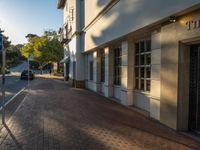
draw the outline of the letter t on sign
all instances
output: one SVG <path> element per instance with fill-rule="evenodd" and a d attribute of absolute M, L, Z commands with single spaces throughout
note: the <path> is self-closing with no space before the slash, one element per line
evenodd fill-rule
<path fill-rule="evenodd" d="M 187 23 L 186 21 L 187 29 L 187 30 L 191 30 L 191 27 L 192 21 L 188 21 Z"/>

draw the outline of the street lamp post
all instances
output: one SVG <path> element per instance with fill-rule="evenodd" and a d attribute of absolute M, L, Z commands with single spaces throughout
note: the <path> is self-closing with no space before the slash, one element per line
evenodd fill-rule
<path fill-rule="evenodd" d="M 30 60 L 33 60 L 33 55 L 31 54 L 29 54 L 28 59 L 28 90 L 29 88 L 30 82 L 29 77 L 30 79 Z"/>
<path fill-rule="evenodd" d="M 5 63 L 6 59 L 6 55 L 5 50 L 3 46 L 3 37 L 2 32 L 5 32 L 0 29 L 0 51 L 2 51 L 2 124 L 5 124 L 5 69 L 6 61 Z"/>
<path fill-rule="evenodd" d="M 29 88 L 29 83 L 30 85 L 29 81 L 30 82 L 29 80 L 30 74 L 29 70 L 30 72 L 30 56 L 29 54 L 28 61 L 28 90 Z"/>

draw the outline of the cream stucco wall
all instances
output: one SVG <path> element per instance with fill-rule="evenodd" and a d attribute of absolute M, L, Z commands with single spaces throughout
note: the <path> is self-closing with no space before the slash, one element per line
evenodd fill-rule
<path fill-rule="evenodd" d="M 157 29 L 151 33 L 151 84 L 150 97 L 151 95 L 150 102 L 150 116 L 153 118 L 157 120 L 160 120 L 160 79 L 161 61 L 161 36 L 160 29 Z"/>
<path fill-rule="evenodd" d="M 87 60 L 87 67 L 88 65 L 87 69 L 86 82 L 86 88 L 87 88 L 93 91 L 98 92 L 100 91 L 100 74 L 99 69 L 100 71 L 99 60 L 99 51 L 96 51 L 91 53 L 87 55 L 86 54 Z M 92 74 L 93 76 L 93 80 L 90 80 L 90 64 L 91 60 L 93 63 L 93 70 Z"/>
<path fill-rule="evenodd" d="M 84 68 L 85 62 L 84 64 L 85 59 L 83 54 L 82 54 L 84 42 L 83 40 L 84 38 L 79 34 L 78 33 L 81 29 L 82 28 L 83 16 L 80 15 L 82 12 L 84 8 L 82 8 L 83 4 L 83 1 L 75 0 L 66 0 L 65 7 L 63 8 L 64 14 L 64 30 L 66 29 L 66 24 L 68 28 L 68 31 L 65 31 L 63 32 L 67 34 L 70 30 L 71 34 L 70 41 L 67 43 L 64 44 L 69 47 L 70 64 L 69 67 L 69 75 L 70 79 L 73 79 L 74 85 L 77 87 L 84 87 L 84 83 L 85 77 Z M 82 18 L 82 20 L 79 18 Z"/>
<path fill-rule="evenodd" d="M 75 79 L 75 70 L 74 69 L 75 67 L 73 62 L 76 62 L 76 47 L 77 49 L 76 44 L 76 39 L 77 41 L 76 37 L 72 39 L 68 46 L 69 50 L 70 61 L 69 76 L 70 79 Z"/>
<path fill-rule="evenodd" d="M 181 85 L 181 82 L 185 82 L 189 79 L 182 80 L 178 80 L 183 77 L 185 72 L 189 72 L 189 69 L 184 71 L 184 72 L 180 72 L 181 67 L 183 67 L 183 61 L 180 57 L 181 52 L 184 50 L 180 43 L 188 45 L 193 42 L 200 41 L 200 28 L 193 29 L 189 30 L 187 28 L 186 22 L 191 20 L 195 21 L 196 20 L 200 20 L 200 10 L 198 10 L 182 17 L 175 23 L 169 24 L 162 27 L 161 32 L 161 80 L 160 115 L 160 121 L 170 127 L 178 130 L 178 125 L 180 124 L 179 120 L 186 120 L 181 123 L 187 124 L 188 122 L 187 113 L 189 97 L 188 95 L 188 91 L 184 92 L 188 84 L 185 84 L 185 86 Z M 180 95 L 181 92 L 184 95 Z M 186 124 L 182 126 L 187 126 Z"/>
<path fill-rule="evenodd" d="M 158 0 L 120 0 L 116 5 L 92 26 L 87 30 L 85 36 L 85 41 L 86 39 L 87 43 L 85 46 L 85 51 L 89 50 L 107 42 L 111 41 L 114 39 L 118 38 L 131 32 L 139 29 L 162 19 L 166 17 L 168 17 L 182 10 L 194 5 L 195 4 L 200 3 L 200 0 L 175 0 L 177 1 L 171 0 L 164 1 Z M 87 5 L 91 7 L 93 6 L 90 6 L 96 4 L 92 2 L 91 5 Z M 89 10 L 91 9 L 88 7 L 84 8 Z M 90 18 L 92 18 L 91 15 Z"/>
<path fill-rule="evenodd" d="M 111 0 L 85 0 L 85 8 L 87 8 L 89 9 L 85 9 L 85 26 L 87 26 L 98 14 Z"/>

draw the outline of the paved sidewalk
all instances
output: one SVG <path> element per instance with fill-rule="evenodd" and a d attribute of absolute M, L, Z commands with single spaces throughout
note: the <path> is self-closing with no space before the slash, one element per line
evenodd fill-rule
<path fill-rule="evenodd" d="M 200 149 L 200 142 L 191 139 L 172 130 L 141 115 L 114 102 L 87 90 L 77 89 L 69 87 L 61 81 L 52 79 L 38 79 L 33 82 L 31 91 L 25 98 L 23 102 L 9 121 L 6 126 L 1 132 L 0 139 L 0 150 L 15 150 L 19 149 L 30 150 L 105 150 L 109 149 L 114 150 L 176 150 Z"/>

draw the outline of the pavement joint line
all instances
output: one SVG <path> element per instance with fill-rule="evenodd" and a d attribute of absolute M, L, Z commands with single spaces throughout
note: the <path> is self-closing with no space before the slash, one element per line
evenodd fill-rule
<path fill-rule="evenodd" d="M 20 94 L 27 88 L 25 87 L 23 88 L 11 98 L 5 103 L 5 107 L 11 102 Z M 0 110 L 1 111 L 3 109 L 1 105 Z"/>
<path fill-rule="evenodd" d="M 18 111 L 18 110 L 25 100 L 27 98 L 28 94 L 23 98 L 23 99 L 20 104 L 19 104 L 17 108 L 14 112 L 14 113 Z M 7 126 L 12 125 L 12 115 L 6 122 L 6 124 Z M 5 129 L 4 124 L 1 128 L 0 126 L 0 133 L 4 127 Z M 24 90 L 26 88 L 25 86 Z M 0 145 L 1 145 L 1 144 L 0 143 Z"/>

